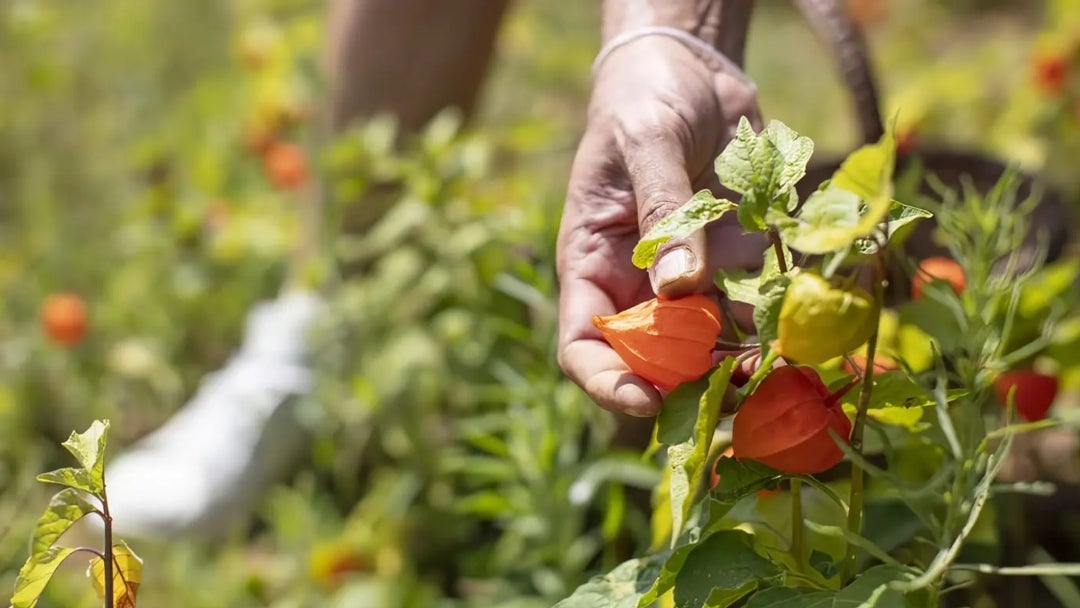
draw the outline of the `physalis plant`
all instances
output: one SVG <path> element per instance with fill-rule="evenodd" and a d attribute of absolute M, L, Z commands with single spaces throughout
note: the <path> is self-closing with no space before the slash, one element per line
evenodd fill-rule
<path fill-rule="evenodd" d="M 1015 209 L 1015 181 L 1008 173 L 989 196 L 965 191 L 964 204 L 936 205 L 933 212 L 894 200 L 896 143 L 891 126 L 881 140 L 854 151 L 825 182 L 803 199 L 796 189 L 814 149 L 812 141 L 775 120 L 757 134 L 745 118 L 714 166 L 721 183 L 741 197 L 736 203 L 703 190 L 653 228 L 634 248 L 633 264 L 648 269 L 667 240 L 687 236 L 733 211 L 744 230 L 769 235 L 761 272 L 719 271 L 715 282 L 728 299 L 754 306 L 754 331 L 735 347 L 762 360 L 754 375 L 736 382 L 738 356 L 713 364 L 721 328 L 733 323 L 723 307 L 702 294 L 673 300 L 654 299 L 594 323 L 632 371 L 667 392 L 649 453 L 666 446 L 666 474 L 654 497 L 652 551 L 582 586 L 556 608 L 676 606 L 680 608 L 864 606 L 934 606 L 955 581 L 959 549 L 978 521 L 1014 433 L 1034 427 L 1011 423 L 1017 401 L 1026 420 L 1044 417 L 1057 388 L 1026 372 L 1002 373 L 1046 345 L 1046 324 L 1027 344 L 1016 344 L 1019 287 L 1039 269 L 1002 278 L 990 263 L 1017 250 L 1026 230 L 1021 210 L 1004 231 L 994 219 Z M 974 231 L 956 242 L 952 257 L 926 260 L 917 269 L 898 246 L 910 223 L 938 215 L 938 230 Z M 862 524 L 870 487 L 911 520 L 911 535 L 888 546 Z M 913 278 L 913 300 L 896 310 L 884 306 L 887 269 L 898 265 Z M 914 557 L 901 562 L 889 553 L 917 537 L 931 540 L 902 546 Z M 891 467 L 901 457 L 911 464 L 899 472 Z M 993 419 L 1004 420 L 999 429 L 986 428 Z"/>

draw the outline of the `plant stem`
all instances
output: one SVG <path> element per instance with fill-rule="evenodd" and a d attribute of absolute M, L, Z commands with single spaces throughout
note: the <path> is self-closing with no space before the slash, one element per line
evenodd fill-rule
<path fill-rule="evenodd" d="M 112 551 L 113 539 L 112 519 L 110 514 L 106 491 L 103 486 L 101 497 L 103 510 L 104 530 L 104 544 L 103 557 L 105 576 L 104 584 L 105 608 L 114 608 L 114 594 L 113 555 Z"/>
<path fill-rule="evenodd" d="M 874 296 L 878 309 L 878 318 L 875 322 L 875 327 L 867 342 L 866 351 L 866 365 L 862 372 L 862 385 L 857 404 L 856 414 L 849 442 L 852 450 L 861 455 L 863 448 L 863 439 L 868 407 L 872 393 L 878 337 L 878 326 L 880 322 L 880 312 L 883 305 L 885 272 L 883 259 L 879 248 L 879 254 L 875 256 Z M 853 462 L 852 466 L 847 527 L 854 534 L 861 534 L 863 515 L 865 472 L 860 464 Z M 857 563 L 857 548 L 849 544 L 843 568 L 843 581 L 849 581 L 855 576 Z"/>
<path fill-rule="evenodd" d="M 791 552 L 801 570 L 804 558 L 804 527 L 803 522 L 801 480 L 797 479 L 790 479 L 791 489 L 790 493 L 791 505 L 792 533 Z"/>
<path fill-rule="evenodd" d="M 778 231 L 774 228 L 770 227 L 767 231 L 768 237 L 772 245 L 776 255 L 778 268 L 781 274 L 786 274 L 788 269 L 784 254 L 782 242 Z"/>

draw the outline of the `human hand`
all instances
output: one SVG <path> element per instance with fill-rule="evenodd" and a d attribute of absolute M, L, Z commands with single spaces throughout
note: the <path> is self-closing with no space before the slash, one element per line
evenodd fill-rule
<path fill-rule="evenodd" d="M 724 192 L 713 170 L 714 159 L 733 136 L 740 117 L 745 115 L 760 129 L 755 87 L 738 74 L 710 68 L 681 42 L 662 37 L 644 37 L 609 54 L 596 75 L 586 129 L 573 164 L 557 246 L 560 299 L 559 361 L 565 373 L 605 409 L 637 416 L 656 416 L 664 398 L 654 385 L 632 373 L 592 324 L 593 315 L 610 315 L 658 295 L 669 298 L 696 292 L 720 295 L 712 280 L 716 268 L 760 268 L 765 243 L 761 234 L 745 235 L 737 222 L 721 220 L 687 238 L 669 241 L 661 249 L 648 273 L 631 265 L 632 251 L 641 236 L 665 216 L 689 200 L 695 191 L 706 188 L 721 196 Z"/>

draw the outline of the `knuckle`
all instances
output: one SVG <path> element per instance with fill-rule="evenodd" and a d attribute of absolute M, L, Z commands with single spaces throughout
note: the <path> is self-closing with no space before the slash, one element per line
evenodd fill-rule
<path fill-rule="evenodd" d="M 679 203 L 674 201 L 674 197 L 668 193 L 657 191 L 646 194 L 641 202 L 646 211 L 642 215 L 640 221 L 640 229 L 643 234 L 652 229 L 658 222 L 681 206 Z"/>

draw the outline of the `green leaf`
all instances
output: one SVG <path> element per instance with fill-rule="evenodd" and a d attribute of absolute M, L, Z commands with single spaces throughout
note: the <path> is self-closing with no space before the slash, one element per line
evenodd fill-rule
<path fill-rule="evenodd" d="M 719 287 L 727 296 L 731 300 L 745 303 L 755 306 L 759 306 L 761 301 L 760 294 L 761 273 L 752 274 L 742 269 L 718 269 L 716 275 L 716 282 Z"/>
<path fill-rule="evenodd" d="M 87 491 L 100 499 L 104 486 L 104 454 L 109 421 L 94 421 L 83 434 L 72 432 L 69 438 L 61 444 L 76 458 L 82 469 L 66 468 L 40 475 L 36 479 L 46 483 L 54 483 Z"/>
<path fill-rule="evenodd" d="M 701 190 L 682 206 L 660 220 L 636 245 L 633 252 L 632 262 L 637 267 L 643 269 L 648 268 L 655 260 L 658 249 L 671 238 L 683 238 L 704 227 L 709 223 L 721 218 L 727 212 L 736 208 L 735 203 L 722 199 L 716 199 L 709 190 Z"/>
<path fill-rule="evenodd" d="M 910 432 L 915 433 L 929 428 L 930 424 L 921 422 L 924 407 L 918 407 L 888 406 L 888 407 L 869 409 L 866 415 L 871 419 L 882 424 L 902 427 Z"/>
<path fill-rule="evenodd" d="M 674 597 L 676 608 L 698 608 L 705 605 L 720 608 L 730 605 L 762 584 L 768 584 L 778 580 L 782 576 L 780 568 L 753 550 L 752 535 L 738 530 L 722 530 L 711 535 L 697 544 L 687 558 L 676 578 Z M 727 592 L 713 595 L 716 591 Z"/>
<path fill-rule="evenodd" d="M 832 177 L 831 185 L 851 192 L 865 201 L 878 199 L 886 190 L 891 194 L 893 173 L 895 161 L 896 142 L 891 125 L 878 142 L 862 146 L 847 157 Z"/>
<path fill-rule="evenodd" d="M 887 587 L 889 582 L 900 579 L 903 574 L 898 570 L 890 566 L 877 566 L 867 570 L 846 587 L 838 591 L 808 591 L 786 587 L 773 587 L 754 594 L 746 603 L 745 608 L 905 608 L 904 595 Z"/>
<path fill-rule="evenodd" d="M 716 275 L 716 281 L 719 286 L 731 300 L 747 303 L 757 307 L 762 304 L 761 286 L 775 277 L 782 276 L 777 261 L 776 247 L 769 247 L 764 251 L 762 270 L 756 274 L 740 269 L 718 269 Z M 781 248 L 783 251 L 786 268 L 790 269 L 794 267 L 792 252 L 787 246 L 782 244 Z"/>
<path fill-rule="evenodd" d="M 781 194 L 791 190 L 805 176 L 807 164 L 812 156 L 814 148 L 814 142 L 808 137 L 802 136 L 782 122 L 773 119 L 764 130 L 764 135 L 774 146 L 783 160 L 777 180 L 776 189 Z"/>
<path fill-rule="evenodd" d="M 753 595 L 746 604 L 744 608 L 826 608 L 831 607 L 835 593 L 827 591 L 816 591 L 787 587 L 773 587 L 761 591 Z"/>
<path fill-rule="evenodd" d="M 894 200 L 891 204 L 886 227 L 886 240 L 890 241 L 904 228 L 919 220 L 932 218 L 934 214 L 929 211 L 921 208 L 905 204 Z"/>
<path fill-rule="evenodd" d="M 54 573 L 64 560 L 77 550 L 73 548 L 57 547 L 51 547 L 44 552 L 32 554 L 20 570 L 15 585 L 14 593 L 10 601 L 12 608 L 32 608 L 36 605 L 43 590 Z"/>
<path fill-rule="evenodd" d="M 135 554 L 123 540 L 112 546 L 113 560 L 113 607 L 118 608 L 135 608 L 137 592 L 141 582 L 143 562 L 141 558 Z M 100 599 L 105 599 L 105 568 L 104 561 L 98 557 L 94 557 L 91 561 L 90 569 L 88 573 Z"/>
<path fill-rule="evenodd" d="M 664 562 L 659 574 L 652 586 L 642 595 L 637 604 L 637 608 L 647 608 L 674 587 L 676 578 L 683 566 L 687 557 L 697 545 L 687 544 L 679 547 L 670 553 Z"/>
<path fill-rule="evenodd" d="M 766 356 L 772 348 L 772 342 L 778 338 L 778 323 L 785 293 L 791 281 L 787 275 L 777 275 L 762 284 L 760 291 L 761 303 L 754 309 L 753 318 L 762 349 L 762 357 Z"/>
<path fill-rule="evenodd" d="M 671 471 L 670 490 L 672 521 L 672 544 L 678 538 L 692 506 L 691 501 L 696 496 L 703 477 L 703 469 L 719 418 L 723 399 L 736 363 L 734 357 L 727 357 L 709 377 L 709 387 L 701 397 L 692 436 L 688 441 L 670 447 L 668 451 L 668 465 Z"/>
<path fill-rule="evenodd" d="M 905 608 L 904 598 L 902 593 L 889 588 L 889 583 L 896 581 L 909 580 L 910 576 L 894 566 L 884 565 L 878 565 L 870 568 L 857 577 L 846 587 L 837 592 L 835 598 L 833 606 L 837 608 L 850 606 L 854 608 Z"/>
<path fill-rule="evenodd" d="M 911 380 L 903 371 L 893 370 L 874 376 L 874 385 L 869 405 L 870 408 L 904 407 L 909 408 L 924 407 L 932 405 L 936 402 L 933 396 L 922 387 Z M 947 394 L 947 400 L 950 402 L 966 394 L 964 389 L 952 389 Z M 841 402 L 854 404 L 858 398 L 858 391 L 850 391 L 842 398 Z"/>
<path fill-rule="evenodd" d="M 36 479 L 44 483 L 52 483 L 87 492 L 96 496 L 97 492 L 96 485 L 87 469 L 67 467 L 37 475 Z"/>
<path fill-rule="evenodd" d="M 757 172 L 754 165 L 756 150 L 759 138 L 753 129 L 748 119 L 744 116 L 740 120 L 737 126 L 735 137 L 731 140 L 715 161 L 715 171 L 722 185 L 740 194 L 746 195 L 753 191 Z"/>
<path fill-rule="evenodd" d="M 656 437 L 659 442 L 666 445 L 674 445 L 682 443 L 691 438 L 698 415 L 702 396 L 708 388 L 710 382 L 709 377 L 704 377 L 694 382 L 681 384 L 677 387 L 664 399 L 664 403 L 657 420 L 657 432 Z"/>
<path fill-rule="evenodd" d="M 81 491 L 71 488 L 65 488 L 53 496 L 47 509 L 38 521 L 33 534 L 31 550 L 32 554 L 43 553 L 73 524 L 84 516 L 97 510 L 97 506 L 86 499 Z"/>
<path fill-rule="evenodd" d="M 766 228 L 765 218 L 768 210 L 775 207 L 785 212 L 791 209 L 798 200 L 793 187 L 805 174 L 806 166 L 813 152 L 813 141 L 800 135 L 779 121 L 772 121 L 759 135 L 755 134 L 748 120 L 744 116 L 739 122 L 735 137 L 718 157 L 715 164 L 716 173 L 723 185 L 743 195 L 738 206 L 738 218 L 744 228 L 751 231 L 760 231 Z"/>
<path fill-rule="evenodd" d="M 660 554 L 644 558 L 633 559 L 623 563 L 607 574 L 594 577 L 576 589 L 573 594 L 557 603 L 553 608 L 636 608 L 641 597 L 658 577 L 662 565 L 667 558 L 667 554 Z"/>
<path fill-rule="evenodd" d="M 797 251 L 809 254 L 823 254 L 849 247 L 860 234 L 861 220 L 861 200 L 856 194 L 840 188 L 832 187 L 825 190 L 817 191 L 810 195 L 798 216 L 794 218 L 770 210 L 769 222 L 777 227 L 786 242 Z"/>
<path fill-rule="evenodd" d="M 717 501 L 726 502 L 735 502 L 762 489 L 775 489 L 782 478 L 783 474 L 763 464 L 753 461 L 741 461 L 728 457 L 722 457 L 717 462 L 715 469 L 719 478 L 717 485 L 711 492 L 711 496 Z"/>
<path fill-rule="evenodd" d="M 732 589 L 727 589 L 715 588 L 709 595 L 704 605 L 704 608 L 725 608 L 732 605 L 751 592 L 757 589 L 760 584 L 757 580 L 748 580 L 739 587 Z"/>

